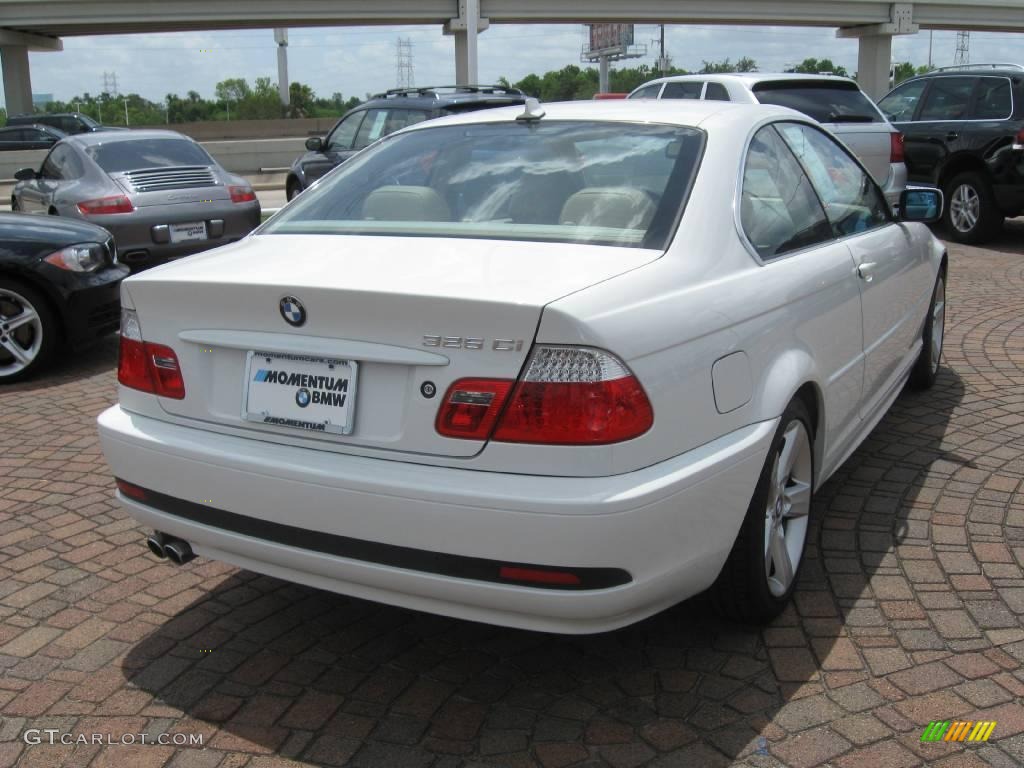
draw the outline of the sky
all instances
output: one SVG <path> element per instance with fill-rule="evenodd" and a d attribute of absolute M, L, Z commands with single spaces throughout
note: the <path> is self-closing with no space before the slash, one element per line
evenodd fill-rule
<path fill-rule="evenodd" d="M 168 93 L 183 95 L 191 89 L 211 99 L 217 82 L 230 77 L 270 77 L 277 83 L 276 50 L 272 30 L 257 30 L 64 38 L 64 51 L 30 53 L 33 93 L 50 93 L 62 101 L 85 92 L 102 92 L 104 72 L 116 73 L 118 90 L 161 102 Z M 336 92 L 361 97 L 396 86 L 395 44 L 399 37 L 412 40 L 415 85 L 438 85 L 454 83 L 454 41 L 435 26 L 376 27 L 293 28 L 289 33 L 289 79 L 310 85 L 318 96 L 329 97 Z M 778 71 L 809 57 L 828 58 L 854 72 L 857 61 L 857 40 L 836 38 L 831 28 L 695 26 L 670 25 L 666 29 L 666 49 L 676 67 L 698 70 L 704 60 L 738 59 L 746 55 L 756 60 L 760 71 Z M 540 74 L 578 61 L 585 34 L 583 25 L 494 25 L 479 37 L 479 79 L 483 84 L 504 76 L 513 82 L 532 72 Z M 1024 62 L 1019 52 L 1024 35 L 1008 33 L 972 33 L 970 53 L 973 62 Z M 894 38 L 893 60 L 923 64 L 928 62 L 929 33 Z M 932 57 L 936 67 L 953 63 L 956 32 L 936 31 L 933 38 Z M 656 62 L 658 28 L 653 25 L 636 25 L 635 41 L 648 47 L 648 56 L 623 63 L 627 66 Z"/>

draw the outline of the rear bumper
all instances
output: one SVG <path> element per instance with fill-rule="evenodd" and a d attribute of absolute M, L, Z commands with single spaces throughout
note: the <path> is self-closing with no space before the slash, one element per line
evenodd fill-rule
<path fill-rule="evenodd" d="M 131 414 L 115 406 L 100 414 L 99 429 L 104 451 L 116 477 L 173 498 L 212 508 L 209 516 L 175 514 L 174 505 L 147 505 L 117 494 L 129 513 L 144 525 L 188 540 L 196 553 L 287 580 L 376 601 L 483 622 L 546 631 L 581 633 L 604 631 L 630 624 L 707 588 L 716 577 L 734 541 L 776 427 L 774 420 L 749 426 L 695 450 L 637 472 L 602 478 L 537 477 L 430 466 L 314 451 L 207 432 Z M 259 537 L 276 524 L 347 540 L 436 555 L 567 569 L 617 569 L 628 573 L 628 583 L 606 588 L 561 590 L 525 586 L 415 569 L 387 561 L 358 558 L 358 549 L 337 554 Z M 249 531 L 227 530 L 221 512 L 255 521 Z"/>
<path fill-rule="evenodd" d="M 261 223 L 261 211 L 259 201 L 249 203 L 185 204 L 165 206 L 152 206 L 137 209 L 135 213 L 103 216 L 90 216 L 88 220 L 106 228 L 114 236 L 120 260 L 135 271 L 233 242 L 243 238 Z M 174 243 L 163 241 L 154 232 L 155 226 L 205 221 L 209 235 L 205 240 Z"/>

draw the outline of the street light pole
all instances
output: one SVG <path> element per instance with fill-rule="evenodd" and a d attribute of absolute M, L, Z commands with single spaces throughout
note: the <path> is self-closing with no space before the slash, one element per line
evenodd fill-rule
<path fill-rule="evenodd" d="M 124 106 L 125 121 L 126 127 L 129 126 L 128 105 L 128 100 L 126 96 L 123 100 Z"/>

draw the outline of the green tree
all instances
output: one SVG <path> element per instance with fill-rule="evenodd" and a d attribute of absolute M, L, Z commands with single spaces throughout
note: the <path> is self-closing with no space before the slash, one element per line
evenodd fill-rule
<path fill-rule="evenodd" d="M 744 72 L 752 72 L 757 71 L 757 66 L 756 61 L 748 57 L 743 57 L 734 63 L 728 58 L 718 62 L 703 61 L 703 65 L 700 74 L 714 74 Z"/>
<path fill-rule="evenodd" d="M 911 62 L 899 62 L 893 66 L 893 85 L 898 84 L 908 79 L 917 75 L 925 74 L 933 69 L 925 65 L 915 67 Z"/>
<path fill-rule="evenodd" d="M 806 58 L 803 62 L 790 69 L 786 70 L 788 72 L 810 74 L 830 73 L 839 76 L 848 77 L 850 73 L 842 66 L 834 63 L 829 59 Z"/>
<path fill-rule="evenodd" d="M 289 88 L 289 99 L 288 116 L 294 118 L 308 117 L 314 114 L 316 98 L 315 94 L 311 87 L 297 82 L 292 82 Z"/>
<path fill-rule="evenodd" d="M 239 103 L 251 95 L 252 93 L 247 81 L 243 78 L 230 78 L 218 83 L 215 88 L 215 96 L 218 101 L 228 101 Z"/>

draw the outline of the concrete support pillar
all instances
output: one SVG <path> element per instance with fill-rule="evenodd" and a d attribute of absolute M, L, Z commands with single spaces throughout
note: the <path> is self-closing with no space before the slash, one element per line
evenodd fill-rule
<path fill-rule="evenodd" d="M 857 80 L 862 90 L 871 98 L 876 101 L 886 94 L 889 89 L 892 49 L 892 35 L 866 35 L 858 38 L 858 67 Z"/>
<path fill-rule="evenodd" d="M 0 64 L 2 68 L 7 114 L 31 113 L 33 110 L 28 51 L 28 47 L 24 45 L 1 45 L 0 50 Z"/>
<path fill-rule="evenodd" d="M 599 93 L 605 93 L 610 92 L 609 61 L 608 57 L 602 55 L 599 59 Z"/>
<path fill-rule="evenodd" d="M 274 34 L 275 40 L 278 46 L 277 53 L 279 95 L 282 106 L 288 106 L 290 102 L 289 80 L 288 75 L 287 61 L 288 29 L 275 29 Z"/>
<path fill-rule="evenodd" d="M 478 34 L 489 26 L 488 20 L 480 17 L 480 0 L 458 0 L 459 17 L 451 19 L 445 26 L 444 32 L 455 37 L 455 56 L 456 84 L 461 85 L 474 84 L 478 82 L 478 65 L 477 44 Z"/>

